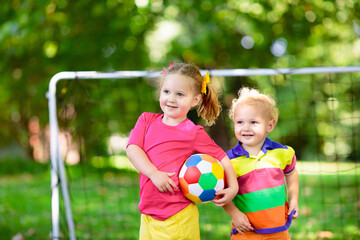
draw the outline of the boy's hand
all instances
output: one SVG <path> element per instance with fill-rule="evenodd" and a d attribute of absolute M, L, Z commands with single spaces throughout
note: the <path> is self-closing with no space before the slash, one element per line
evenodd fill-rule
<path fill-rule="evenodd" d="M 161 192 L 166 192 L 168 191 L 174 194 L 174 189 L 178 190 L 178 188 L 174 181 L 169 177 L 171 177 L 175 175 L 175 172 L 171 173 L 168 173 L 160 171 L 156 171 L 150 175 L 150 178 L 153 183 L 158 189 Z"/>
<path fill-rule="evenodd" d="M 290 215 L 293 209 L 294 210 L 296 211 L 294 215 L 293 214 L 293 219 L 296 219 L 299 215 L 299 209 L 298 202 L 294 200 L 289 200 L 289 208 L 287 214 L 288 215 Z"/>
<path fill-rule="evenodd" d="M 216 206 L 221 207 L 222 207 L 232 201 L 234 197 L 235 197 L 237 193 L 237 189 L 235 189 L 230 187 L 216 192 L 215 195 L 217 196 L 213 201 Z"/>
<path fill-rule="evenodd" d="M 294 220 L 295 219 L 299 216 L 299 207 L 298 203 L 299 195 L 299 180 L 298 173 L 296 167 L 295 167 L 293 171 L 289 174 L 285 174 L 286 185 L 288 194 L 288 205 L 289 209 L 287 214 L 290 215 L 293 209 L 294 210 L 297 212 L 293 215 Z"/>
<path fill-rule="evenodd" d="M 243 213 L 239 211 L 236 215 L 232 220 L 233 220 L 233 224 L 235 228 L 240 234 L 244 234 L 244 232 L 253 231 L 253 228 L 250 223 L 246 215 Z"/>

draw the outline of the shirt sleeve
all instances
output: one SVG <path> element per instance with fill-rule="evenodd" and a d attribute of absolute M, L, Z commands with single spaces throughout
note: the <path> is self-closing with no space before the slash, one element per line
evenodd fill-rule
<path fill-rule="evenodd" d="M 213 139 L 210 138 L 203 128 L 204 127 L 199 127 L 197 131 L 197 132 L 194 144 L 194 150 L 199 153 L 206 154 L 207 154 L 215 158 L 220 161 L 226 156 L 226 155 L 225 151 L 216 144 Z"/>
<path fill-rule="evenodd" d="M 291 147 L 287 147 L 289 148 L 289 154 L 288 156 L 286 165 L 283 171 L 284 171 L 285 174 L 289 174 L 290 173 L 295 169 L 296 163 L 296 156 L 294 151 Z"/>
<path fill-rule="evenodd" d="M 146 131 L 147 123 L 146 125 L 147 119 L 147 114 L 145 113 L 143 113 L 138 119 L 134 127 L 131 131 L 129 136 L 129 140 L 127 146 L 127 147 L 130 145 L 136 145 L 143 149 L 144 145 L 144 139 Z"/>

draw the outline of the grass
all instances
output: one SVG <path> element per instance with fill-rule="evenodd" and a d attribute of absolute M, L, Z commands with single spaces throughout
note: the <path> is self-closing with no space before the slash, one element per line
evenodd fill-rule
<path fill-rule="evenodd" d="M 303 163 L 299 162 L 298 167 L 300 174 L 300 215 L 298 219 L 294 220 L 290 230 L 292 239 L 360 239 L 359 223 L 360 215 L 360 176 L 359 171 L 354 164 L 342 164 L 338 166 L 315 163 Z M 137 208 L 138 198 L 138 176 L 136 172 L 121 170 L 114 168 L 92 168 L 68 167 L 67 171 L 72 202 L 73 211 L 78 239 L 138 239 L 139 213 Z M 50 201 L 51 195 L 49 166 L 19 161 L 6 162 L 0 160 L 0 239 L 10 239 L 16 235 L 21 236 L 25 239 L 50 239 L 51 225 L 51 210 Z M 201 233 L 202 239 L 228 239 L 231 223 L 229 218 L 222 209 L 216 207 L 211 203 L 199 204 Z M 61 228 L 64 235 L 66 235 L 65 215 L 61 210 Z"/>
<path fill-rule="evenodd" d="M 49 172 L 45 170 L 39 170 L 44 166 L 36 166 L 40 168 L 34 171 L 25 171 L 18 173 L 8 174 L 0 173 L 0 240 L 11 239 L 14 235 L 21 234 L 26 239 L 49 239 L 51 228 L 50 201 L 49 201 L 51 194 L 49 178 Z"/>

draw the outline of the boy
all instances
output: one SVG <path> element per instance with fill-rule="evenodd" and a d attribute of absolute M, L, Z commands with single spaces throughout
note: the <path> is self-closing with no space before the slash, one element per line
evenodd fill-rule
<path fill-rule="evenodd" d="M 227 152 L 235 170 L 239 186 L 239 192 L 232 202 L 223 207 L 232 219 L 233 225 L 231 240 L 244 239 L 291 239 L 287 229 L 291 223 L 292 218 L 297 218 L 299 210 L 298 202 L 299 188 L 299 181 L 297 171 L 295 167 L 296 163 L 296 158 L 294 150 L 291 147 L 282 145 L 267 138 L 267 134 L 273 131 L 278 119 L 278 110 L 274 101 L 270 96 L 262 94 L 256 89 L 243 88 L 239 90 L 239 97 L 233 100 L 229 115 L 234 124 L 235 135 L 239 141 L 235 147 Z M 285 183 L 287 188 L 288 198 L 288 203 L 286 202 L 285 189 Z"/>

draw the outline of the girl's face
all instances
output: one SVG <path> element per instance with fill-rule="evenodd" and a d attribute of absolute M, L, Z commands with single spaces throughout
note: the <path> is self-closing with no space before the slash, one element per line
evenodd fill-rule
<path fill-rule="evenodd" d="M 271 132 L 275 126 L 275 120 L 270 120 L 270 117 L 266 115 L 261 107 L 253 105 L 239 103 L 236 107 L 234 113 L 234 120 L 235 134 L 237 138 L 242 144 L 243 148 L 250 153 L 257 155 L 261 149 L 266 138 L 267 134 Z"/>
<path fill-rule="evenodd" d="M 198 104 L 201 98 L 201 94 L 194 94 L 194 80 L 190 77 L 178 74 L 170 74 L 165 77 L 161 90 L 160 97 L 160 106 L 164 114 L 163 123 L 170 125 L 176 125 L 178 124 L 187 118 L 187 114 L 190 109 Z"/>

